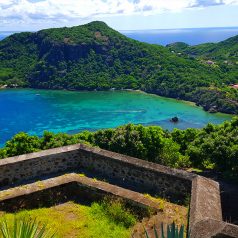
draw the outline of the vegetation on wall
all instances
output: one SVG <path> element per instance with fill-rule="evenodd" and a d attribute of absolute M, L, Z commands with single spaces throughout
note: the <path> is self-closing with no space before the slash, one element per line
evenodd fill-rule
<path fill-rule="evenodd" d="M 4 158 L 17 155 L 73 144 L 81 142 L 90 144 L 105 149 L 135 157 L 145 160 L 177 168 L 188 168 L 190 167 L 202 169 L 211 169 L 220 172 L 225 176 L 234 177 L 238 178 L 238 118 L 234 118 L 231 122 L 225 122 L 220 125 L 209 124 L 202 129 L 190 129 L 183 130 L 175 129 L 171 132 L 164 130 L 158 126 L 146 126 L 130 124 L 113 129 L 108 129 L 91 132 L 86 131 L 73 135 L 62 133 L 55 134 L 51 132 L 44 132 L 43 137 L 32 136 L 22 132 L 16 135 L 6 143 L 4 147 L 0 149 L 0 158 Z"/>
<path fill-rule="evenodd" d="M 226 40 L 226 51 L 233 49 L 228 58 L 232 58 L 232 64 L 222 64 L 210 65 L 200 58 L 192 57 L 187 53 L 179 54 L 166 47 L 139 42 L 128 38 L 112 29 L 102 22 L 92 22 L 85 25 L 68 28 L 68 27 L 43 30 L 35 33 L 17 33 L 0 41 L 0 85 L 16 85 L 37 88 L 65 89 L 74 90 L 106 90 L 111 88 L 122 89 L 138 89 L 168 97 L 189 100 L 203 106 L 206 110 L 233 113 L 238 113 L 238 93 L 236 89 L 229 87 L 229 84 L 238 82 L 237 71 L 238 66 L 235 62 L 237 55 L 237 42 L 233 40 Z M 215 56 L 223 52 L 214 51 Z M 183 52 L 187 49 L 186 45 L 181 48 L 185 48 Z"/>

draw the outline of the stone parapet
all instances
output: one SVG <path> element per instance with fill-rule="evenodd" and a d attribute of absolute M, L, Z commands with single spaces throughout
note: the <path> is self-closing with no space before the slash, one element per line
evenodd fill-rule
<path fill-rule="evenodd" d="M 131 157 L 93 147 L 77 144 L 18 156 L 0 160 L 0 185 L 1 195 L 8 187 L 13 189 L 17 185 L 36 181 L 47 177 L 49 182 L 46 187 L 39 188 L 33 186 L 33 190 L 20 190 L 12 197 L 0 197 L 0 206 L 2 209 L 13 206 L 16 201 L 15 199 L 39 193 L 40 191 L 42 201 L 44 198 L 44 193 L 51 191 L 59 192 L 59 200 L 68 196 L 74 196 L 73 191 L 85 191 L 89 191 L 86 194 L 103 194 L 112 194 L 120 197 L 121 195 L 119 191 L 123 191 L 129 185 L 133 187 L 135 191 L 127 192 L 128 200 L 140 205 L 142 204 L 146 205 L 139 192 L 156 194 L 165 197 L 176 200 L 183 201 L 191 194 L 189 218 L 189 227 L 191 234 L 191 238 L 206 238 L 210 237 L 225 238 L 238 238 L 238 226 L 227 223 L 222 220 L 222 214 L 219 184 L 212 180 L 190 173 L 180 170 L 170 168 Z M 86 169 L 92 173 L 99 174 L 113 181 L 115 185 L 109 184 L 101 189 L 102 184 L 94 182 L 79 177 L 74 174 L 68 175 L 62 175 L 71 172 L 79 173 L 78 172 Z M 121 189 L 115 189 L 118 184 Z M 131 198 L 128 194 L 134 194 Z M 153 207 L 152 203 L 147 205 Z"/>

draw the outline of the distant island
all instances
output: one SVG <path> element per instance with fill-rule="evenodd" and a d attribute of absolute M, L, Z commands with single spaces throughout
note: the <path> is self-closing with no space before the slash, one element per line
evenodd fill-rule
<path fill-rule="evenodd" d="M 238 114 L 238 90 L 234 85 L 238 84 L 238 36 L 233 37 L 219 43 L 210 43 L 193 46 L 180 42 L 168 45 L 166 47 L 139 42 L 131 39 L 110 28 L 103 22 L 96 21 L 81 26 L 58 28 L 42 30 L 34 33 L 27 32 L 14 34 L 0 41 L 0 87 L 26 87 L 46 89 L 91 90 L 127 89 L 140 90 L 168 97 L 192 101 L 201 106 L 206 110 L 212 112 L 221 112 L 233 114 Z"/>

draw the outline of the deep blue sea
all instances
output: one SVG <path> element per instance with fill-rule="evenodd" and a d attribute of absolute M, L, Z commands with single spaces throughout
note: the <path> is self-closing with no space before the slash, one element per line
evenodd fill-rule
<path fill-rule="evenodd" d="M 195 45 L 210 42 L 215 43 L 226 39 L 233 36 L 238 35 L 238 27 L 229 27 L 225 28 L 195 28 L 179 29 L 157 30 L 152 30 L 126 31 L 122 31 L 122 33 L 131 38 L 144 42 L 155 44 L 165 45 L 176 42 L 184 42 L 190 45 Z"/>
<path fill-rule="evenodd" d="M 159 29 L 151 30 L 138 30 L 122 31 L 120 32 L 129 37 L 140 41 L 154 44 L 158 44 L 165 45 L 176 42 L 184 42 L 188 44 L 193 45 L 210 42 L 218 42 L 226 39 L 233 36 L 238 35 L 238 27 L 223 27 L 221 28 L 195 28 L 173 29 L 167 29 L 163 30 Z M 5 31 L 0 32 L 0 41 L 9 35 L 17 32 Z"/>

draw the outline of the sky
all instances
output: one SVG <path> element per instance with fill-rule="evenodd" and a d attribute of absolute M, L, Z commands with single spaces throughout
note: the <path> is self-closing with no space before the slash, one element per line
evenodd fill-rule
<path fill-rule="evenodd" d="M 47 28 L 79 25 L 98 20 L 106 22 L 110 26 L 118 30 L 166 29 L 189 28 L 212 27 L 229 27 L 238 26 L 238 0 L 0 0 L 0 31 L 34 31 Z"/>

